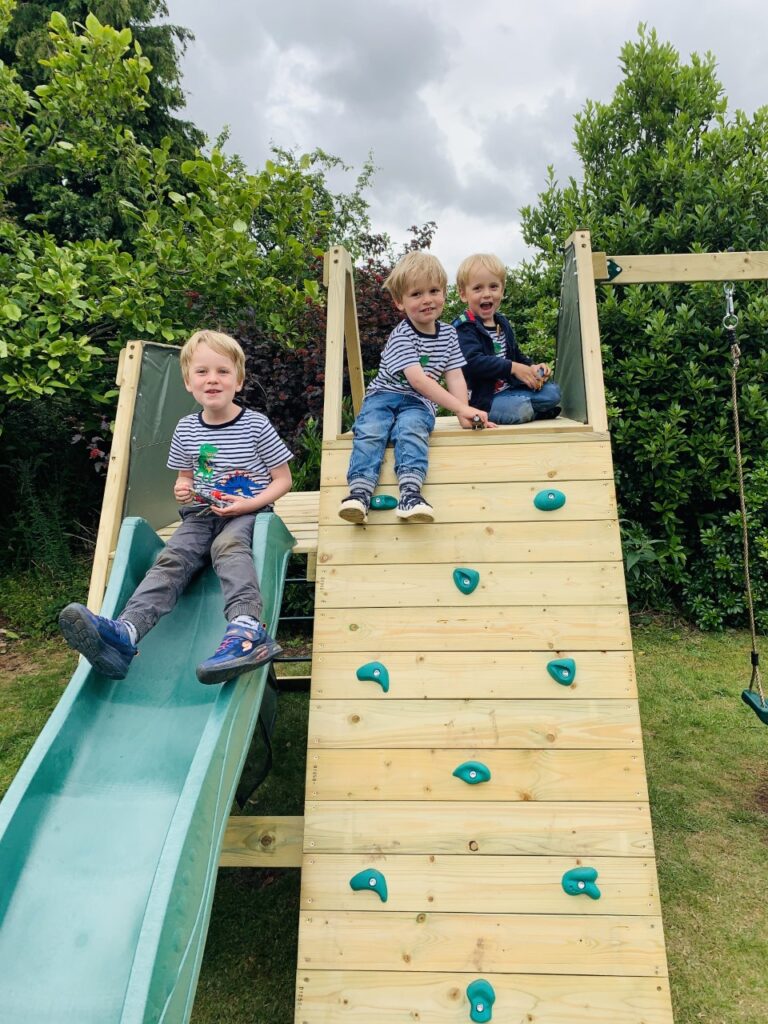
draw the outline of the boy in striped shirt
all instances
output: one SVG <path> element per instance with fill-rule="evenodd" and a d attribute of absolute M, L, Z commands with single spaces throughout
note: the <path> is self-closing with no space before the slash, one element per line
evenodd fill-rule
<path fill-rule="evenodd" d="M 245 359 L 241 345 L 225 334 L 205 330 L 194 333 L 181 349 L 180 365 L 186 387 L 202 408 L 179 422 L 172 438 L 167 466 L 178 471 L 173 494 L 180 504 L 181 523 L 116 620 L 98 616 L 79 604 L 69 604 L 58 618 L 66 641 L 108 678 L 124 678 L 137 651 L 137 643 L 175 604 L 194 574 L 210 560 L 222 584 L 228 626 L 217 652 L 196 669 L 202 683 L 220 683 L 272 660 L 282 650 L 260 623 L 262 601 L 251 550 L 255 516 L 261 511 L 271 511 L 274 502 L 291 489 L 291 474 L 288 462 L 293 457 L 266 416 L 238 406 L 233 399 L 244 385 Z"/>
<path fill-rule="evenodd" d="M 462 369 L 465 363 L 454 327 L 439 321 L 445 302 L 446 272 L 436 257 L 426 252 L 411 252 L 401 259 L 383 284 L 405 317 L 392 331 L 382 353 L 379 372 L 369 385 L 353 429 L 354 439 L 347 479 L 349 491 L 337 511 L 342 520 L 356 524 L 365 523 L 389 438 L 394 442 L 395 468 L 401 494 L 395 515 L 404 520 L 419 523 L 433 523 L 433 508 L 420 492 L 428 469 L 428 445 L 438 404 L 455 413 L 462 427 L 489 426 L 487 413 L 469 405 L 467 388 Z"/>

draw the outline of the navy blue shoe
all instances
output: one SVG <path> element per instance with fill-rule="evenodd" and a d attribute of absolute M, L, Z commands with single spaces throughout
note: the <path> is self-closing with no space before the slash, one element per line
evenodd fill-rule
<path fill-rule="evenodd" d="M 138 652 L 124 623 L 94 614 L 87 607 L 73 602 L 63 609 L 59 617 L 59 626 L 68 645 L 84 656 L 99 673 L 109 678 L 120 679 L 125 677 L 133 659 Z"/>
<path fill-rule="evenodd" d="M 280 645 L 270 637 L 263 626 L 259 625 L 255 628 L 231 622 L 227 628 L 223 639 L 213 656 L 198 666 L 196 672 L 199 682 L 206 684 L 216 684 L 221 683 L 269 662 L 282 652 Z"/>

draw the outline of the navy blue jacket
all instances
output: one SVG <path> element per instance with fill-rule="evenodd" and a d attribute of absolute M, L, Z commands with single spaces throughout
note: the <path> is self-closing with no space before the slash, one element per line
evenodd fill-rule
<path fill-rule="evenodd" d="M 462 353 L 466 361 L 463 371 L 471 394 L 471 406 L 489 412 L 497 380 L 508 381 L 512 386 L 525 387 L 511 372 L 512 361 L 532 366 L 532 360 L 524 355 L 517 345 L 513 329 L 507 318 L 497 312 L 494 317 L 505 343 L 506 357 L 498 356 L 494 353 L 494 345 L 486 330 L 469 309 L 452 322 L 457 332 Z"/>

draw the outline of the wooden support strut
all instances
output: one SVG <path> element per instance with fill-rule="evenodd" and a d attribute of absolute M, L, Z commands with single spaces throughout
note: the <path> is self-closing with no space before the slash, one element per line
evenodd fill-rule
<path fill-rule="evenodd" d="M 744 252 L 635 255 L 618 255 L 608 256 L 603 252 L 592 253 L 594 279 L 601 284 L 623 285 L 647 283 L 667 283 L 722 282 L 734 280 L 768 280 L 768 252 Z"/>

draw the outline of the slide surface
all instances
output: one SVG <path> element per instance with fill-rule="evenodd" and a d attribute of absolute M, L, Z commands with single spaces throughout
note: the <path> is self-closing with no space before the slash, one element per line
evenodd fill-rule
<path fill-rule="evenodd" d="M 258 717 L 268 671 L 265 667 L 221 686 L 201 686 L 194 667 L 216 648 L 225 627 L 220 586 L 210 569 L 195 580 L 174 610 L 146 637 L 125 681 L 104 680 L 82 658 L 59 704 L 41 734 L 0 807 L 0 1024 L 95 1024 L 187 1021 L 190 1015 L 210 911 L 222 838 L 238 779 Z M 143 519 L 125 519 L 102 611 L 109 616 L 118 611 L 163 544 Z M 256 519 L 254 551 L 269 630 L 276 628 L 286 567 L 293 539 L 277 516 L 265 513 Z"/>

